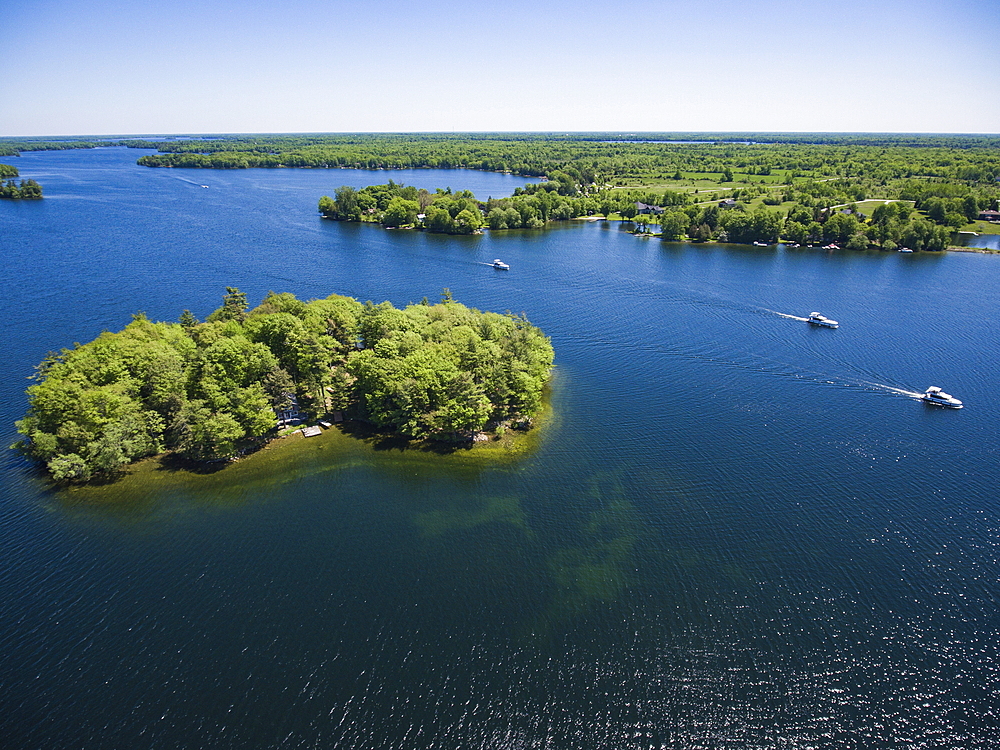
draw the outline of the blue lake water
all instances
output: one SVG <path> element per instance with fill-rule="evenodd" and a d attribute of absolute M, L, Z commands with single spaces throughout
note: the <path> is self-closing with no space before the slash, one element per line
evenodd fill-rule
<path fill-rule="evenodd" d="M 520 456 L 435 455 L 380 448 L 334 433 L 271 451 L 205 477 L 152 470 L 110 487 L 55 492 L 9 450 L 0 458 L 0 744 L 13 748 L 992 748 L 1000 741 L 1000 497 L 997 310 L 1000 298 L 1000 257 L 967 253 L 905 255 L 663 243 L 599 222 L 572 222 L 547 231 L 446 237 L 322 221 L 315 202 L 338 187 L 387 181 L 504 196 L 524 180 L 477 172 L 298 170 L 152 170 L 135 166 L 140 150 L 105 150 L 25 154 L 13 162 L 46 190 L 41 203 L 0 202 L 4 295 L 2 437 L 13 443 L 29 374 L 47 352 L 125 325 L 134 311 L 173 321 L 187 307 L 201 318 L 219 305 L 226 286 L 238 286 L 257 302 L 270 289 L 308 298 L 337 293 L 401 305 L 451 289 L 457 300 L 481 309 L 522 312 L 552 337 L 557 356 L 549 419 Z M 913 398 L 931 384 L 941 386 L 966 402 L 962 411 L 936 409 Z M 799 319 L 815 309 L 841 322 L 839 330 L 814 329 Z M 486 267 L 497 256 L 512 266 L 508 273 Z"/>

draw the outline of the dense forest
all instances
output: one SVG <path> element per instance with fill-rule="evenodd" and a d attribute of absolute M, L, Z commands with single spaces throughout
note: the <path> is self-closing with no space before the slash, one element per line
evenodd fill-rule
<path fill-rule="evenodd" d="M 578 133 L 574 134 L 516 133 L 441 134 L 399 134 L 244 135 L 158 139 L 0 139 L 0 155 L 13 155 L 30 150 L 126 146 L 160 151 L 138 160 L 143 165 L 224 168 L 271 167 L 430 168 L 470 168 L 542 177 L 556 170 L 570 173 L 578 184 L 618 185 L 636 178 L 645 182 L 676 177 L 742 175 L 814 178 L 844 177 L 880 185 L 912 177 L 990 183 L 1000 176 L 1000 135 L 705 133 Z"/>
<path fill-rule="evenodd" d="M 538 134 L 503 135 L 377 135 L 237 137 L 198 141 L 132 142 L 128 145 L 158 148 L 162 153 L 144 156 L 138 162 L 147 166 L 207 167 L 212 168 L 291 167 L 383 169 L 404 168 L 469 168 L 543 177 L 556 170 L 570 173 L 578 184 L 619 185 L 636 178 L 646 181 L 681 176 L 724 176 L 728 170 L 731 174 L 814 178 L 847 177 L 879 185 L 916 176 L 939 179 L 991 182 L 1000 176 L 1000 137 L 931 136 L 927 137 L 885 135 L 877 138 L 817 137 L 817 141 L 801 140 L 682 142 L 667 140 L 621 140 L 622 136 L 550 136 Z M 754 139 L 767 136 L 747 134 Z"/>
<path fill-rule="evenodd" d="M 525 423 L 537 410 L 554 359 L 550 341 L 523 316 L 480 312 L 454 301 L 446 289 L 441 304 L 419 303 L 399 310 L 387 302 L 375 305 L 336 295 L 303 303 L 290 294 L 270 294 L 252 311 L 241 291 L 228 287 L 222 306 L 201 323 L 187 310 L 177 323 L 153 322 L 140 313 L 120 332 L 105 332 L 92 342 L 51 354 L 36 368 L 35 383 L 28 388 L 29 410 L 16 426 L 24 438 L 14 447 L 45 466 L 57 481 L 85 481 L 97 475 L 113 475 L 134 460 L 169 450 L 195 461 L 223 461 L 276 435 L 277 413 L 293 408 L 315 417 L 337 410 L 408 438 L 462 440 L 484 430 L 500 430 L 512 422 Z"/>

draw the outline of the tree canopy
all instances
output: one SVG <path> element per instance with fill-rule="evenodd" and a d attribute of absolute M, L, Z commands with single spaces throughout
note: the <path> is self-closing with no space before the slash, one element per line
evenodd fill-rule
<path fill-rule="evenodd" d="M 18 200 L 34 200 L 43 198 L 41 185 L 34 180 L 29 179 L 25 180 L 21 180 L 19 184 L 14 179 L 10 179 L 6 183 L 0 182 L 0 198 Z"/>
<path fill-rule="evenodd" d="M 29 410 L 16 426 L 23 437 L 15 447 L 30 458 L 45 464 L 52 477 L 60 481 L 86 480 L 95 475 L 116 473 L 134 460 L 168 450 L 197 461 L 224 460 L 274 434 L 278 412 L 294 403 L 314 417 L 337 409 L 409 438 L 454 439 L 536 413 L 554 359 L 551 344 L 524 316 L 476 311 L 446 297 L 439 305 L 417 304 L 399 310 L 387 302 L 375 305 L 336 295 L 303 303 L 290 294 L 270 293 L 256 309 L 248 310 L 244 293 L 229 287 L 222 306 L 201 323 L 186 309 L 179 323 L 153 322 L 140 313 L 120 332 L 104 332 L 93 341 L 48 355 L 37 368 L 35 383 L 28 388 Z"/>

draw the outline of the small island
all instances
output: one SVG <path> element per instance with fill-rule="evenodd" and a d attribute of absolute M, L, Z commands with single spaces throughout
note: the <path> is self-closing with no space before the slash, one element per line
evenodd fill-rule
<path fill-rule="evenodd" d="M 177 323 L 152 321 L 140 313 L 120 332 L 104 332 L 93 341 L 49 355 L 36 367 L 35 383 L 28 388 L 29 410 L 16 427 L 23 437 L 13 448 L 46 467 L 55 481 L 70 482 L 112 476 L 139 459 L 168 451 L 195 462 L 225 461 L 255 449 L 281 434 L 279 427 L 292 415 L 314 420 L 337 414 L 410 439 L 467 442 L 510 426 L 530 427 L 552 368 L 554 353 L 549 339 L 522 315 L 481 312 L 455 302 L 447 288 L 439 305 L 424 301 L 400 309 L 337 295 L 304 302 L 287 293 L 271 293 L 252 311 L 240 289 L 229 287 L 220 307 L 201 323 L 186 309 Z"/>
<path fill-rule="evenodd" d="M 42 198 L 42 189 L 39 183 L 31 179 L 21 180 L 19 184 L 14 178 L 20 176 L 17 167 L 0 163 L 0 198 L 18 200 L 33 200 Z M 8 181 L 3 182 L 4 178 Z"/>

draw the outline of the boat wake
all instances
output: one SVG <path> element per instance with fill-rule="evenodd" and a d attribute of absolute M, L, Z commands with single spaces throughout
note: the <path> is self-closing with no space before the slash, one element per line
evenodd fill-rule
<path fill-rule="evenodd" d="M 209 186 L 205 185 L 190 179 L 174 175 L 174 179 L 199 187 L 206 188 Z"/>
<path fill-rule="evenodd" d="M 819 386 L 859 390 L 882 394 L 888 397 L 901 396 L 918 400 L 924 400 L 925 393 L 909 389 L 902 384 L 892 385 L 882 381 L 886 379 L 883 374 L 866 371 L 847 362 L 831 361 L 832 369 L 816 369 L 795 364 L 758 353 L 746 351 L 740 352 L 714 346 L 689 347 L 682 344 L 675 346 L 652 343 L 645 344 L 637 343 L 627 345 L 619 341 L 593 337 L 582 333 L 576 336 L 568 335 L 566 339 L 584 342 L 593 347 L 634 350 L 638 349 L 666 356 L 707 363 L 724 368 L 756 372 L 764 375 L 814 383 Z"/>
<path fill-rule="evenodd" d="M 788 314 L 783 313 L 765 308 L 760 308 L 764 311 L 784 318 L 791 319 L 803 322 L 808 322 L 808 318 L 806 317 L 799 316 Z"/>
<path fill-rule="evenodd" d="M 880 383 L 865 381 L 861 381 L 866 385 L 889 392 L 917 399 L 923 399 L 924 394 L 906 389 L 887 385 Z"/>

